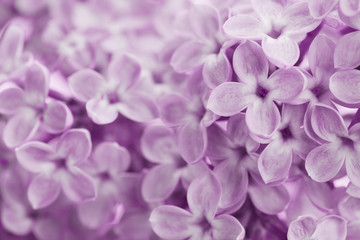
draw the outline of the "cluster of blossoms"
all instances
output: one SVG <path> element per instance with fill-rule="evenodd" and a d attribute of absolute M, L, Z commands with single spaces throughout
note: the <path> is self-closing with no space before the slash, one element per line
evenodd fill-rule
<path fill-rule="evenodd" d="M 0 240 L 7 240 L 309 240 L 360 240 L 360 0 L 0 0 Z"/>

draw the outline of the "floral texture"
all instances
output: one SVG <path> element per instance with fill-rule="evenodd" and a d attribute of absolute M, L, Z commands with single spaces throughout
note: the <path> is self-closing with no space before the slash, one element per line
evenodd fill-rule
<path fill-rule="evenodd" d="M 359 240 L 360 232 L 360 0 L 54 0 L 0 0 L 0 240 L 297 240 Z"/>

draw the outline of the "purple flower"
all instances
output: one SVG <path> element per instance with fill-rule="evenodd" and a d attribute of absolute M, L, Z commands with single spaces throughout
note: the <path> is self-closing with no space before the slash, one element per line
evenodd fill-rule
<path fill-rule="evenodd" d="M 304 88 L 304 77 L 296 68 L 284 69 L 279 69 L 271 74 L 267 79 L 269 68 L 268 62 L 260 46 L 251 41 L 245 41 L 238 46 L 234 53 L 233 61 L 234 69 L 241 82 L 230 82 L 221 84 L 213 90 L 210 96 L 207 107 L 216 114 L 222 116 L 230 116 L 240 112 L 246 108 L 246 123 L 252 133 L 262 138 L 270 138 L 279 127 L 281 119 L 279 111 L 274 101 L 286 102 L 290 102 L 300 95 Z"/>
<path fill-rule="evenodd" d="M 359 15 L 360 9 L 360 2 L 357 0 L 340 0 L 339 3 L 338 13 L 341 20 L 349 26 L 356 29 L 360 29 L 360 19 Z"/>
<path fill-rule="evenodd" d="M 115 121 L 119 113 L 132 120 L 141 122 L 151 120 L 157 116 L 157 109 L 152 100 L 147 96 L 138 92 L 136 85 L 140 77 L 141 68 L 139 62 L 129 55 L 125 54 L 114 56 L 107 69 L 107 79 L 93 70 L 87 69 L 83 69 L 71 75 L 68 79 L 70 87 L 75 97 L 82 102 L 86 102 L 86 109 L 89 117 L 97 124 L 107 124 Z"/>
<path fill-rule="evenodd" d="M 90 135 L 88 131 L 84 129 L 71 129 L 61 135 L 59 139 L 48 144 L 41 142 L 34 141 L 26 143 L 16 149 L 16 156 L 21 166 L 30 172 L 38 174 L 31 182 L 28 189 L 28 198 L 33 208 L 38 209 L 48 206 L 56 200 L 60 193 L 61 188 L 69 199 L 75 202 L 82 202 L 96 198 L 96 192 L 94 180 L 87 174 L 77 166 L 81 161 L 86 161 L 90 154 L 91 150 L 91 145 Z"/>
<path fill-rule="evenodd" d="M 223 238 L 231 240 L 242 239 L 245 237 L 245 230 L 235 217 L 226 214 L 216 215 L 217 209 L 221 196 L 221 188 L 219 183 L 215 176 L 210 172 L 197 178 L 190 184 L 187 195 L 187 199 L 189 206 L 190 212 L 174 206 L 168 205 L 159 206 L 152 211 L 149 220 L 156 234 L 165 239 L 185 239 L 190 237 L 193 239 L 203 239 L 212 238 L 216 239 Z"/>
<path fill-rule="evenodd" d="M 243 39 L 251 39 L 262 40 L 262 47 L 266 55 L 271 62 L 279 67 L 287 67 L 295 64 L 299 57 L 300 51 L 297 42 L 302 40 L 303 36 L 307 33 L 315 29 L 322 21 L 315 19 L 310 15 L 307 2 L 299 2 L 286 6 L 286 1 L 278 0 L 268 0 L 264 1 L 258 0 L 252 0 L 252 7 L 256 14 L 240 14 L 230 17 L 223 26 L 225 33 L 232 37 Z"/>

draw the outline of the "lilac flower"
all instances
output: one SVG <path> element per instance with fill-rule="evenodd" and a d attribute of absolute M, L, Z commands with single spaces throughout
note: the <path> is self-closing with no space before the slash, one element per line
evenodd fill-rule
<path fill-rule="evenodd" d="M 205 82 L 209 87 L 213 88 L 222 83 L 231 79 L 232 73 L 230 63 L 226 56 L 225 51 L 231 44 L 224 44 L 225 40 L 220 29 L 220 16 L 216 9 L 208 5 L 200 5 L 194 4 L 188 12 L 187 20 L 191 27 L 190 39 L 186 41 L 177 48 L 171 58 L 171 64 L 176 72 L 190 72 L 198 67 L 202 67 L 202 74 Z"/>
<path fill-rule="evenodd" d="M 354 31 L 356 32 L 349 33 L 341 37 L 337 45 L 336 46 L 334 56 L 334 65 L 336 68 L 345 69 L 351 69 L 356 67 L 360 65 L 360 58 L 358 54 L 357 54 L 359 50 L 360 46 L 360 32 L 358 31 Z"/>
<path fill-rule="evenodd" d="M 244 239 L 245 235 L 245 231 L 240 223 L 232 216 L 224 214 L 222 215 L 216 215 L 217 208 L 221 197 L 221 188 L 219 183 L 215 176 L 210 172 L 197 178 L 190 184 L 187 195 L 190 212 L 174 206 L 168 205 L 159 206 L 152 211 L 149 220 L 156 234 L 165 239 L 184 239 L 188 238 L 195 239 L 220 239 L 222 238 L 231 240 Z"/>
<path fill-rule="evenodd" d="M 48 144 L 42 142 L 34 141 L 26 143 L 16 149 L 16 156 L 20 164 L 28 171 L 38 175 L 31 181 L 28 190 L 28 198 L 31 204 L 34 209 L 40 209 L 50 205 L 56 200 L 60 193 L 61 188 L 69 199 L 75 202 L 82 202 L 96 198 L 96 191 L 94 181 L 92 178 L 77 166 L 81 161 L 86 161 L 90 154 L 91 150 L 91 144 L 90 135 L 88 131 L 84 129 L 71 129 L 61 135 L 59 139 Z"/>
<path fill-rule="evenodd" d="M 230 18 L 225 22 L 224 27 L 225 33 L 232 37 L 243 39 L 251 39 L 262 40 L 262 47 L 266 55 L 271 62 L 279 67 L 286 67 L 294 65 L 298 59 L 300 51 L 297 42 L 301 40 L 306 33 L 315 29 L 322 21 L 315 19 L 311 16 L 306 2 L 299 2 L 286 6 L 286 1 L 278 0 L 268 0 L 264 1 L 256 0 L 252 0 L 252 6 L 255 12 L 253 15 L 247 14 L 239 14 Z"/>
<path fill-rule="evenodd" d="M 317 220 L 310 216 L 302 216 L 297 219 L 290 224 L 288 232 L 288 239 L 291 240 L 316 239 L 343 240 L 346 240 L 346 223 L 344 219 L 338 216 L 334 215 L 329 215 L 318 220 Z"/>
<path fill-rule="evenodd" d="M 359 15 L 360 9 L 360 4 L 358 0 L 340 0 L 339 3 L 338 13 L 341 20 L 349 26 L 356 29 L 360 29 L 360 19 Z"/>
<path fill-rule="evenodd" d="M 141 141 L 141 148 L 144 155 L 148 160 L 154 163 L 158 163 L 158 165 L 151 168 L 146 174 L 143 181 L 141 190 L 144 200 L 149 202 L 162 201 L 169 197 L 169 195 L 173 192 L 180 180 L 186 188 L 194 178 L 204 172 L 208 169 L 205 163 L 201 161 L 192 165 L 188 165 L 182 158 L 178 150 L 173 132 L 168 128 L 161 126 L 149 126 L 144 131 Z"/>
<path fill-rule="evenodd" d="M 87 69 L 83 69 L 73 74 L 69 78 L 69 85 L 75 97 L 82 102 L 86 102 L 86 109 L 89 117 L 97 124 L 107 124 L 113 122 L 117 117 L 119 113 L 132 120 L 141 122 L 151 120 L 157 116 L 157 108 L 149 97 L 138 92 L 135 86 L 139 79 L 141 69 L 139 63 L 132 56 L 125 54 L 114 56 L 107 70 L 107 79 L 93 70 Z"/>
<path fill-rule="evenodd" d="M 274 101 L 286 102 L 290 102 L 300 95 L 304 87 L 304 78 L 302 74 L 294 68 L 286 69 L 279 69 L 273 73 L 267 78 L 269 67 L 266 58 L 259 45 L 251 41 L 246 41 L 238 46 L 234 53 L 233 61 L 234 69 L 241 82 L 233 82 L 223 83 L 213 90 L 210 96 L 207 107 L 216 114 L 222 116 L 230 116 L 240 112 L 246 108 L 246 123 L 253 134 L 257 135 L 261 138 L 269 138 L 278 128 L 280 124 L 280 114 Z"/>
<path fill-rule="evenodd" d="M 309 11 L 311 16 L 317 19 L 321 19 L 326 17 L 335 7 L 338 2 L 338 0 L 309 0 Z M 346 1 L 348 0 L 344 0 Z"/>
<path fill-rule="evenodd" d="M 15 147 L 32 137 L 36 132 L 40 126 L 48 132 L 51 133 L 58 133 L 62 132 L 67 128 L 71 126 L 73 120 L 73 116 L 68 108 L 64 103 L 55 100 L 46 102 L 46 100 L 48 93 L 48 73 L 45 67 L 38 62 L 34 62 L 27 67 L 24 78 L 23 89 L 18 86 L 13 82 L 5 82 L 0 87 L 0 113 L 10 116 L 9 119 L 4 129 L 3 136 L 3 140 L 8 147 Z"/>
<path fill-rule="evenodd" d="M 315 105 L 311 118 L 312 127 L 318 136 L 325 141 L 325 143 L 314 149 L 307 155 L 305 167 L 310 177 L 314 180 L 320 182 L 328 181 L 335 177 L 342 167 L 345 161 L 347 175 L 353 184 L 360 186 L 359 158 L 359 135 L 358 131 L 360 125 L 355 125 L 348 130 L 341 116 L 333 109 L 324 105 Z"/>

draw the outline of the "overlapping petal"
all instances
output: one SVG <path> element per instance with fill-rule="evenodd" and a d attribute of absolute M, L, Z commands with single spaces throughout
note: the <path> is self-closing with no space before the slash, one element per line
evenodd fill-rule
<path fill-rule="evenodd" d="M 60 193 L 60 184 L 50 176 L 48 175 L 40 174 L 34 178 L 29 186 L 27 194 L 29 201 L 34 209 L 39 209 L 44 208 L 48 206 L 54 202 L 56 200 Z"/>
<path fill-rule="evenodd" d="M 331 91 L 334 95 L 335 97 L 344 102 L 350 104 L 356 104 L 360 103 L 360 90 L 359 92 L 360 84 L 360 71 L 356 70 L 347 70 L 345 71 L 339 71 L 333 74 L 330 79 L 329 87 Z"/>
<path fill-rule="evenodd" d="M 360 63 L 360 32 L 358 31 L 354 31 L 356 32 L 349 33 L 343 36 L 339 41 L 335 49 L 334 58 L 334 64 L 336 68 L 347 69 L 351 69 L 357 67 Z"/>

